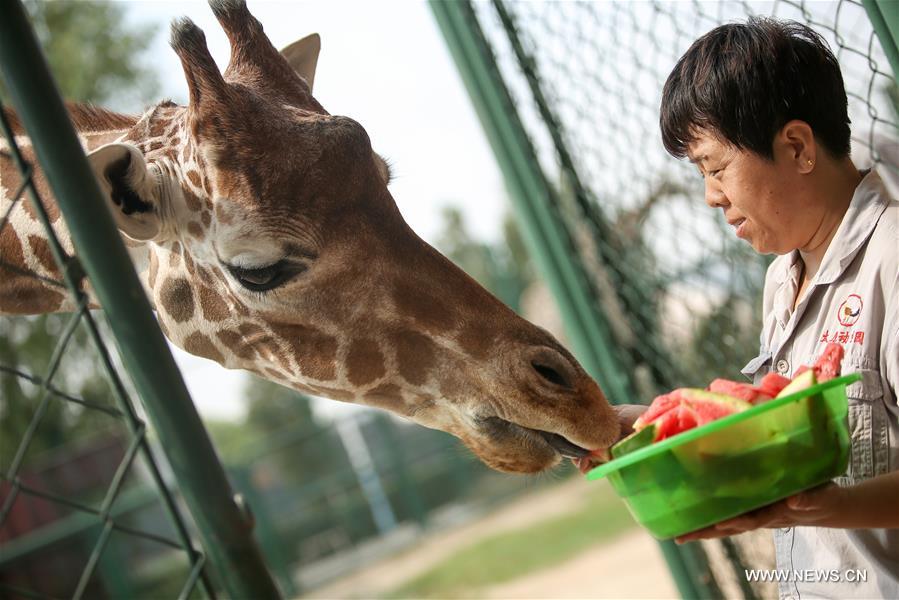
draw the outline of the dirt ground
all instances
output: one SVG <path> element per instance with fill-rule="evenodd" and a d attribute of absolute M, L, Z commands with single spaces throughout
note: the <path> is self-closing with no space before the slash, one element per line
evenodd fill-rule
<path fill-rule="evenodd" d="M 604 543 L 599 543 L 565 562 L 479 592 L 477 596 L 498 599 L 629 598 L 676 598 L 677 592 L 657 544 L 650 536 L 641 530 L 634 528 Z M 583 503 L 585 481 L 576 478 L 546 490 L 529 494 L 482 518 L 453 529 L 428 534 L 410 550 L 367 567 L 327 586 L 307 592 L 306 598 L 335 599 L 376 598 L 389 592 L 408 580 L 437 564 L 458 550 L 483 538 L 521 527 L 522 523 L 532 524 L 576 509 Z"/>

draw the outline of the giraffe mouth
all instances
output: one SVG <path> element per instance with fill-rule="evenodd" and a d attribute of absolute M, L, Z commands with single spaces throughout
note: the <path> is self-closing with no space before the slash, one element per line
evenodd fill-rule
<path fill-rule="evenodd" d="M 554 450 L 563 458 L 578 459 L 591 455 L 591 451 L 575 444 L 561 435 L 545 431 L 532 429 L 524 428 L 540 437 Z"/>
<path fill-rule="evenodd" d="M 492 437 L 504 437 L 510 435 L 523 434 L 530 439 L 539 440 L 547 445 L 554 451 L 563 458 L 569 458 L 576 461 L 593 455 L 593 452 L 574 443 L 563 436 L 552 432 L 530 428 L 496 417 L 488 417 L 480 420 L 481 424 Z"/>

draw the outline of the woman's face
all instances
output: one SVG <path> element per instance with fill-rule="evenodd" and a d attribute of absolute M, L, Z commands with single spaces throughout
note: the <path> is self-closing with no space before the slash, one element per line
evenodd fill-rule
<path fill-rule="evenodd" d="M 801 174 L 797 172 L 795 150 L 788 144 L 774 143 L 774 160 L 769 160 L 750 151 L 739 149 L 706 132 L 701 132 L 688 148 L 688 158 L 698 167 L 705 182 L 705 200 L 711 208 L 721 207 L 728 224 L 733 227 L 737 236 L 749 242 L 756 251 L 763 254 L 784 254 L 803 246 L 810 240 L 821 217 L 815 214 L 815 206 L 807 201 Z"/>

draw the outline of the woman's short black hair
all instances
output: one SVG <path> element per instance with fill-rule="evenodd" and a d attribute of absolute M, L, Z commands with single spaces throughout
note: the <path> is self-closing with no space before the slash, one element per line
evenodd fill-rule
<path fill-rule="evenodd" d="M 680 59 L 666 81 L 662 96 L 660 121 L 664 146 L 668 152 L 679 158 L 686 156 L 688 146 L 695 138 L 698 130 L 704 130 L 739 148 L 749 150 L 773 160 L 772 142 L 775 134 L 790 120 L 797 119 L 808 123 L 818 141 L 835 158 L 848 157 L 850 150 L 850 134 L 846 95 L 839 64 L 823 38 L 809 27 L 795 22 L 762 17 L 751 17 L 744 23 L 735 23 L 719 26 L 698 39 Z"/>

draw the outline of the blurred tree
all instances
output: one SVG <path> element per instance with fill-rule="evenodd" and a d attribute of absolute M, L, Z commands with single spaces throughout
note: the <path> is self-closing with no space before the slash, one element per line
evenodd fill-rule
<path fill-rule="evenodd" d="M 119 2 L 85 1 L 32 1 L 26 4 L 34 28 L 62 94 L 66 99 L 96 103 L 117 110 L 136 110 L 158 95 L 159 83 L 156 71 L 141 61 L 157 32 L 154 25 L 136 25 L 126 22 L 127 5 Z"/>
<path fill-rule="evenodd" d="M 229 464 L 250 464 L 257 462 L 274 466 L 278 472 L 278 480 L 283 484 L 300 484 L 347 467 L 346 456 L 338 435 L 329 424 L 322 423 L 314 416 L 310 398 L 293 390 L 257 377 L 250 377 L 245 389 L 248 411 L 243 423 L 235 426 L 215 425 L 210 430 L 222 457 Z"/>
<path fill-rule="evenodd" d="M 519 310 L 521 293 L 535 280 L 534 270 L 517 225 L 511 215 L 506 215 L 503 224 L 503 242 L 493 245 L 475 240 L 468 228 L 463 215 L 457 207 L 448 206 L 443 208 L 443 229 L 436 243 L 437 248 L 462 269 L 514 310 Z"/>
<path fill-rule="evenodd" d="M 692 339 L 691 351 L 683 354 L 686 372 L 690 374 L 691 382 L 687 385 L 702 386 L 719 377 L 742 381 L 740 370 L 749 360 L 757 355 L 759 346 L 759 332 L 761 328 L 761 293 L 757 298 L 747 297 L 733 291 L 730 295 L 712 309 L 709 314 L 699 321 Z"/>
<path fill-rule="evenodd" d="M 0 317 L 0 474 L 8 469 L 44 394 L 39 384 L 46 376 L 51 357 L 69 317 L 68 315 L 44 315 L 36 317 Z M 90 435 L 101 435 L 116 426 L 116 422 L 102 412 L 88 409 L 76 403 L 51 395 L 37 429 L 28 447 L 26 464 L 30 464 L 41 452 Z M 60 366 L 50 382 L 55 389 L 88 402 L 112 407 L 114 402 L 105 376 L 100 358 L 84 328 L 80 325 L 64 350 Z M 34 379 L 20 378 L 20 373 Z"/>
<path fill-rule="evenodd" d="M 133 108 L 135 102 L 148 102 L 156 94 L 158 87 L 156 74 L 139 63 L 141 55 L 148 47 L 154 32 L 150 26 L 133 26 L 125 21 L 126 5 L 112 2 L 27 2 L 26 7 L 62 93 L 68 99 L 101 103 L 117 103 L 119 108 Z M 68 319 L 67 315 L 47 315 L 36 317 L 0 317 L 0 474 L 8 468 L 38 405 L 41 389 L 14 374 L 18 372 L 43 378 L 49 360 Z M 99 357 L 83 328 L 78 329 L 65 350 L 62 367 L 53 381 L 54 386 L 77 397 L 103 404 L 112 402 Z M 113 424 L 103 414 L 57 398 L 51 398 L 29 447 L 28 457 L 90 432 L 98 432 Z"/>

